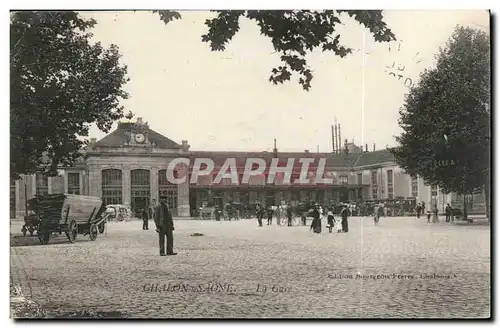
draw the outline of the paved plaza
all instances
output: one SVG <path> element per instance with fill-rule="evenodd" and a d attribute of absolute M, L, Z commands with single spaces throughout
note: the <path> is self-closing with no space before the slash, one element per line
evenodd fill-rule
<path fill-rule="evenodd" d="M 187 220 L 175 220 L 174 248 L 178 256 L 159 257 L 158 238 L 154 230 L 142 231 L 140 220 L 109 224 L 107 235 L 99 235 L 94 243 L 86 236 L 79 235 L 76 244 L 70 244 L 65 237 L 53 237 L 47 246 L 39 245 L 37 237 L 22 237 L 19 232 L 22 222 L 14 221 L 11 226 L 11 280 L 20 285 L 25 296 L 40 304 L 51 315 L 61 315 L 75 311 L 115 312 L 129 318 L 359 318 L 439 318 L 490 317 L 490 227 L 478 225 L 427 224 L 426 219 L 406 218 L 382 218 L 379 226 L 375 227 L 371 218 L 349 218 L 349 232 L 345 234 L 330 233 L 323 227 L 323 234 L 317 235 L 302 226 L 287 227 L 274 225 L 258 228 L 256 219 L 226 222 Z M 197 232 L 204 236 L 192 236 Z"/>

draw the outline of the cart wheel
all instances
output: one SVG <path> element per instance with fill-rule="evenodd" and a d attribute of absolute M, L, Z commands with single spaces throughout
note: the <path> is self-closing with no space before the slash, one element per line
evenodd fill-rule
<path fill-rule="evenodd" d="M 90 240 L 95 241 L 97 237 L 98 232 L 98 228 L 97 228 L 96 224 L 91 224 L 89 230 L 89 234 Z"/>
<path fill-rule="evenodd" d="M 69 228 L 67 233 L 66 231 L 66 235 L 68 239 L 71 243 L 75 243 L 77 235 L 77 226 L 75 221 L 73 220 L 72 220 L 69 225 Z"/>
<path fill-rule="evenodd" d="M 101 223 L 98 227 L 98 230 L 100 234 L 103 234 L 105 230 L 105 227 L 106 223 L 105 222 Z"/>
<path fill-rule="evenodd" d="M 50 233 L 47 229 L 47 231 L 43 230 L 45 231 L 39 231 L 38 233 L 38 237 L 41 244 L 44 245 L 48 244 L 48 242 L 50 237 Z"/>

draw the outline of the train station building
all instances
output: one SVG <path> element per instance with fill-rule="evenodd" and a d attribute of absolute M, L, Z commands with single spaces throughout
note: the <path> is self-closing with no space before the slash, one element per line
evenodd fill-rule
<path fill-rule="evenodd" d="M 422 178 L 412 178 L 397 166 L 392 155 L 387 149 L 375 150 L 345 142 L 341 149 L 333 153 L 293 152 L 280 152 L 275 145 L 273 152 L 192 151 L 186 139 L 178 143 L 150 128 L 149 124 L 138 118 L 136 122 L 121 122 L 115 130 L 100 140 L 91 139 L 84 156 L 73 167 L 61 169 L 61 174 L 56 177 L 47 177 L 40 174 L 26 175 L 17 180 L 11 180 L 10 191 L 10 217 L 23 217 L 25 213 L 25 200 L 39 194 L 65 193 L 90 195 L 102 198 L 105 204 L 124 204 L 130 206 L 133 211 L 149 205 L 152 200 L 166 199 L 175 216 L 185 217 L 198 215 L 199 208 L 208 203 L 215 204 L 221 207 L 230 202 L 248 204 L 257 202 L 266 206 L 303 201 L 314 201 L 325 205 L 333 202 L 357 202 L 365 200 L 392 200 L 396 199 L 437 205 L 441 212 L 447 203 L 452 204 L 463 200 L 458 195 L 441 193 L 438 187 L 426 185 Z M 260 158 L 270 165 L 274 158 L 283 167 L 291 157 L 295 159 L 291 176 L 292 180 L 299 178 L 301 167 L 299 158 L 310 158 L 311 163 L 307 176 L 311 183 L 287 184 L 283 182 L 283 176 L 277 175 L 273 183 L 268 183 L 268 170 L 257 176 L 252 176 L 247 184 L 235 183 L 226 178 L 216 182 L 216 175 L 228 158 L 235 158 L 240 182 L 246 159 Z M 169 165 L 175 158 L 187 158 L 192 164 L 198 157 L 213 160 L 214 170 L 210 175 L 200 176 L 195 183 L 190 183 L 192 166 L 176 166 L 172 173 L 174 177 L 189 177 L 182 184 L 171 183 L 167 176 Z M 323 176 L 333 181 L 327 184 L 315 183 L 315 175 L 321 160 L 325 164 Z M 474 203 L 484 207 L 484 195 L 474 195 Z"/>

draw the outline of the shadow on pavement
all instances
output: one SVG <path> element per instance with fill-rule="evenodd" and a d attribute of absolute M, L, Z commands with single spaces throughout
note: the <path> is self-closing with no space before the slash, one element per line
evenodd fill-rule
<path fill-rule="evenodd" d="M 10 247 L 34 246 L 47 246 L 45 245 L 41 245 L 38 238 L 35 234 L 34 236 L 10 236 Z M 60 235 L 56 234 L 52 235 L 47 245 L 62 244 L 71 244 L 67 238 L 65 234 Z M 76 239 L 76 243 L 92 242 L 88 236 L 78 236 L 81 237 Z"/>

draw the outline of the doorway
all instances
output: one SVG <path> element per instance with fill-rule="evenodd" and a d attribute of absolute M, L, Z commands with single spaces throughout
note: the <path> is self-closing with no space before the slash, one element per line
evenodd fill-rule
<path fill-rule="evenodd" d="M 142 209 L 149 207 L 150 201 L 150 171 L 142 169 L 131 170 L 131 209 L 133 214 L 137 216 L 137 212 Z"/>
<path fill-rule="evenodd" d="M 140 196 L 136 196 L 131 199 L 131 208 L 133 212 L 136 217 L 139 217 L 140 214 L 137 212 L 143 209 L 148 209 L 150 204 L 150 200 L 149 197 Z"/>

